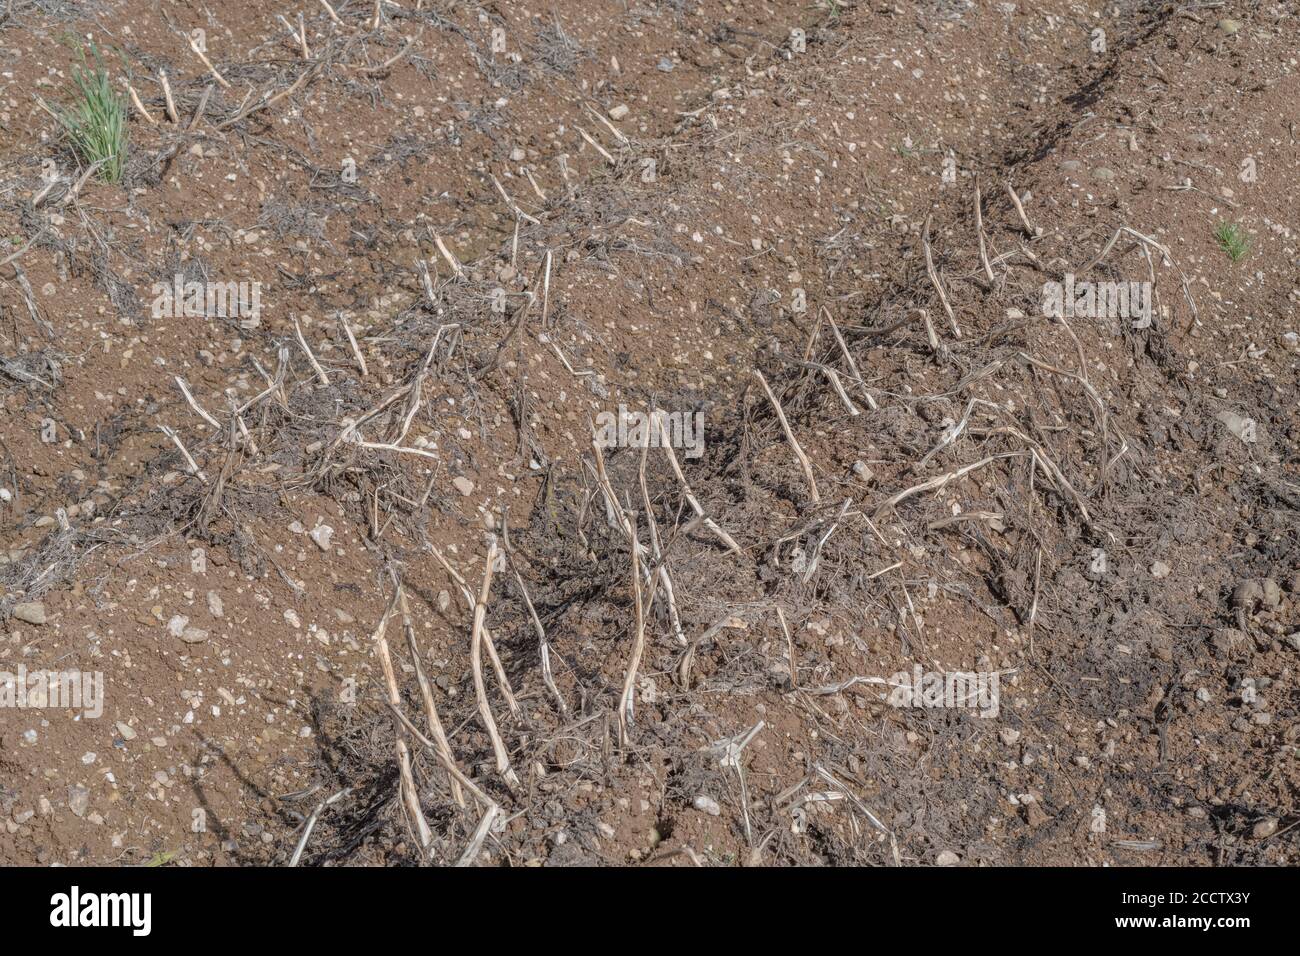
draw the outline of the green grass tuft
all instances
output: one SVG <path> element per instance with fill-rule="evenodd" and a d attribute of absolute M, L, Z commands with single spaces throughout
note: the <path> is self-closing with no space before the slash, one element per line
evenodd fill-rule
<path fill-rule="evenodd" d="M 1237 224 L 1223 222 L 1215 229 L 1214 236 L 1223 250 L 1234 263 L 1240 261 L 1247 253 L 1249 249 L 1249 243 L 1243 230 Z"/>
<path fill-rule="evenodd" d="M 103 181 L 114 184 L 121 181 L 126 160 L 127 144 L 127 119 L 124 99 L 114 91 L 97 48 L 91 44 L 95 65 L 93 70 L 87 62 L 84 48 L 79 49 L 83 67 L 74 67 L 71 105 L 56 115 L 78 157 L 87 164 L 100 164 L 98 172 Z"/>

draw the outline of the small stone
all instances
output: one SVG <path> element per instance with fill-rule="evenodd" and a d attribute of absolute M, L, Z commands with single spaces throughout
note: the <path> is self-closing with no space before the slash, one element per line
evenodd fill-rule
<path fill-rule="evenodd" d="M 1150 569 L 1152 576 L 1157 579 L 1162 579 L 1168 577 L 1172 570 L 1169 565 L 1162 561 L 1157 561 L 1152 564 Z"/>
<path fill-rule="evenodd" d="M 597 823 L 596 828 L 601 837 L 605 839 L 613 839 L 616 833 L 615 827 L 603 821 Z"/>
<path fill-rule="evenodd" d="M 208 610 L 213 617 L 219 618 L 223 616 L 224 612 L 224 604 L 222 599 L 218 593 L 214 591 L 208 591 L 206 594 L 206 599 Z"/>
<path fill-rule="evenodd" d="M 629 107 L 623 104 L 613 106 L 609 111 L 609 117 L 615 120 L 620 120 L 627 116 L 630 112 Z"/>
<path fill-rule="evenodd" d="M 1092 179 L 1101 182 L 1108 182 L 1113 181 L 1116 177 L 1116 173 L 1108 167 L 1096 167 L 1091 174 Z"/>
<path fill-rule="evenodd" d="M 189 620 L 188 616 L 179 614 L 173 616 L 168 622 L 167 627 L 170 634 L 176 637 L 181 637 L 188 624 Z"/>
<path fill-rule="evenodd" d="M 670 73 L 675 69 L 675 65 L 672 60 L 666 57 L 659 58 L 659 60 L 655 68 L 661 72 Z"/>
<path fill-rule="evenodd" d="M 310 536 L 322 551 L 328 551 L 334 529 L 330 526 L 326 524 L 319 524 L 311 530 Z"/>
<path fill-rule="evenodd" d="M 1220 20 L 1216 25 L 1218 30 L 1227 36 L 1236 35 L 1240 30 L 1241 26 L 1240 22 L 1234 19 L 1226 18 Z"/>
<path fill-rule="evenodd" d="M 1012 728 L 1003 728 L 999 733 L 999 737 L 1004 745 L 1011 746 L 1015 744 L 1021 737 L 1021 732 Z"/>
<path fill-rule="evenodd" d="M 16 605 L 13 610 L 13 617 L 23 622 L 39 626 L 47 622 L 46 612 L 43 603 L 37 602 L 25 602 Z"/>
<path fill-rule="evenodd" d="M 285 621 L 292 627 L 296 629 L 301 628 L 301 621 L 297 613 L 292 608 L 284 609 L 283 616 Z"/>
<path fill-rule="evenodd" d="M 208 640 L 209 634 L 208 630 L 195 627 L 185 627 L 180 636 L 182 641 L 188 644 L 195 644 L 202 643 Z"/>
<path fill-rule="evenodd" d="M 936 865 L 942 867 L 954 866 L 960 862 L 960 858 L 958 854 L 950 850 L 944 850 L 939 853 L 936 858 Z"/>
<path fill-rule="evenodd" d="M 1251 643 L 1246 634 L 1236 628 L 1223 628 L 1216 630 L 1211 640 L 1211 647 L 1218 658 L 1225 659 L 1243 656 L 1251 652 Z"/>
<path fill-rule="evenodd" d="M 1253 836 L 1257 839 L 1263 839 L 1271 836 L 1278 831 L 1278 819 L 1270 817 L 1260 821 L 1253 828 Z"/>
<path fill-rule="evenodd" d="M 1264 598 L 1264 590 L 1260 582 L 1252 578 L 1239 583 L 1234 590 L 1231 597 L 1231 603 L 1234 608 L 1240 609 L 1248 613 L 1253 613 Z"/>
<path fill-rule="evenodd" d="M 1042 809 L 1037 800 L 1033 801 L 1025 802 L 1023 806 L 1026 823 L 1031 827 L 1035 828 L 1047 822 L 1050 818 L 1048 814 Z"/>
<path fill-rule="evenodd" d="M 128 741 L 136 738 L 136 733 L 129 725 L 124 722 L 117 722 L 115 726 L 122 739 Z"/>
<path fill-rule="evenodd" d="M 340 623 L 345 625 L 353 623 L 355 620 L 354 616 L 344 610 L 339 608 L 335 608 L 334 611 L 336 618 Z"/>
<path fill-rule="evenodd" d="M 719 816 L 722 811 L 717 801 L 707 795 L 701 794 L 694 798 L 693 805 L 697 810 L 712 816 Z"/>
<path fill-rule="evenodd" d="M 1271 578 L 1267 578 L 1260 582 L 1263 604 L 1268 607 L 1277 607 L 1282 601 L 1281 590 L 1277 582 Z"/>
<path fill-rule="evenodd" d="M 1253 444 L 1257 442 L 1260 429 L 1254 420 L 1241 416 L 1229 411 L 1222 411 L 1215 416 L 1233 435 L 1246 444 Z"/>
<path fill-rule="evenodd" d="M 67 788 L 68 800 L 68 806 L 72 813 L 79 818 L 84 816 L 89 807 L 90 791 L 86 788 L 79 785 L 72 785 Z"/>
<path fill-rule="evenodd" d="M 854 473 L 863 483 L 869 483 L 873 481 L 875 476 L 873 470 L 864 462 L 858 459 L 852 467 Z"/>
<path fill-rule="evenodd" d="M 473 493 L 474 489 L 474 483 L 469 479 L 463 476 L 457 476 L 452 482 L 457 491 L 463 496 L 467 497 Z"/>

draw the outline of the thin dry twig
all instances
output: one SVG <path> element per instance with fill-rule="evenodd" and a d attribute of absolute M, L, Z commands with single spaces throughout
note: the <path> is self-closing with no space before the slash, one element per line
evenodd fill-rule
<path fill-rule="evenodd" d="M 618 715 L 620 747 L 627 748 L 630 742 L 630 726 L 633 721 L 636 678 L 645 644 L 645 627 L 643 601 L 640 583 L 640 572 L 636 539 L 637 513 L 630 510 L 625 518 L 632 530 L 633 546 L 629 549 L 631 557 L 631 583 L 633 591 L 635 613 L 633 650 L 626 672 Z"/>
<path fill-rule="evenodd" d="M 471 635 L 471 665 L 479 713 L 493 748 L 497 769 L 511 789 L 517 789 L 519 780 L 510 764 L 509 755 L 499 731 L 488 700 L 482 669 L 483 632 L 489 594 L 497 552 L 496 544 L 494 540 L 489 546 L 482 582 L 474 607 L 474 614 Z"/>
<path fill-rule="evenodd" d="M 190 37 L 189 42 L 190 47 L 221 86 L 225 89 L 230 89 L 231 85 L 210 61 L 193 37 Z"/>
<path fill-rule="evenodd" d="M 707 529 L 732 553 L 743 554 L 742 550 L 735 540 L 708 515 L 694 494 L 675 455 L 669 435 L 661 419 L 657 416 L 652 416 L 652 422 L 659 431 L 660 437 L 660 446 L 663 450 L 691 508 Z"/>
<path fill-rule="evenodd" d="M 988 283 L 991 288 L 996 281 L 988 253 L 984 230 L 982 208 L 982 198 L 979 177 L 976 175 L 974 182 L 974 210 L 980 260 Z"/>
<path fill-rule="evenodd" d="M 945 291 L 940 277 L 934 263 L 930 239 L 931 216 L 927 216 L 924 222 L 922 234 L 922 243 L 927 274 L 935 289 L 949 322 L 955 337 L 960 338 L 961 334 L 956 318 Z"/>
<path fill-rule="evenodd" d="M 328 376 L 323 368 L 317 360 L 304 335 L 298 318 L 294 315 L 293 319 L 296 337 L 300 345 L 307 356 L 310 363 L 322 385 L 327 387 L 331 384 Z"/>
<path fill-rule="evenodd" d="M 433 698 L 432 687 L 425 674 L 404 588 L 399 582 L 397 585 L 404 632 L 412 664 L 420 691 L 430 734 L 443 759 L 444 764 L 454 764 L 454 758 Z M 458 781 L 453 774 L 449 783 L 453 799 L 460 808 L 465 806 L 465 800 Z"/>
<path fill-rule="evenodd" d="M 827 307 L 821 306 L 824 314 L 832 330 L 833 335 L 845 359 L 851 373 L 861 390 L 869 409 L 878 410 L 878 404 L 868 390 L 856 363 L 832 315 Z"/>
<path fill-rule="evenodd" d="M 409 822 L 415 830 L 422 852 L 427 854 L 433 840 L 433 835 L 421 807 L 412 772 L 410 751 L 403 733 L 400 721 L 395 721 L 396 750 L 399 767 L 399 791 Z M 387 694 L 387 703 L 398 715 L 401 711 L 401 698 L 395 670 L 386 636 L 386 628 L 398 598 L 398 592 L 396 588 L 372 638 L 384 677 Z"/>
<path fill-rule="evenodd" d="M 1031 238 L 1035 238 L 1039 233 L 1031 224 L 1027 216 L 1021 199 L 1010 182 L 1004 183 L 1007 193 L 1019 218 L 1026 235 Z"/>
<path fill-rule="evenodd" d="M 368 368 L 352 329 L 344 316 L 340 312 L 339 320 L 343 328 L 354 356 L 356 358 L 362 378 L 368 377 Z"/>
<path fill-rule="evenodd" d="M 151 125 L 157 125 L 156 121 L 152 115 L 145 107 L 134 88 L 130 83 L 126 84 L 129 96 L 133 105 L 145 120 Z"/>
<path fill-rule="evenodd" d="M 163 90 L 167 115 L 173 124 L 179 124 L 179 116 L 169 82 L 165 71 L 160 70 L 158 75 L 160 84 Z"/>
<path fill-rule="evenodd" d="M 485 624 L 482 629 L 484 645 L 497 677 L 511 714 L 516 718 L 522 717 L 522 713 L 508 678 L 496 650 L 493 636 Z M 464 579 L 450 564 L 437 548 L 430 548 L 431 552 L 459 587 L 463 599 L 472 616 L 476 605 L 473 592 L 469 588 Z"/>
<path fill-rule="evenodd" d="M 790 445 L 803 470 L 810 489 L 811 498 L 814 503 L 820 503 L 820 495 L 818 491 L 810 461 L 792 432 L 784 411 L 779 401 L 760 372 L 756 368 L 753 372 L 773 407 L 785 434 L 787 441 Z"/>
<path fill-rule="evenodd" d="M 950 482 L 960 478 L 996 460 L 1013 457 L 1023 457 L 1024 452 L 1008 452 L 989 456 L 974 463 L 962 467 L 956 470 L 927 480 L 893 495 L 874 510 L 873 517 L 878 519 L 905 499 L 922 492 L 936 490 L 945 486 Z"/>
<path fill-rule="evenodd" d="M 568 707 L 555 681 L 550 660 L 550 648 L 545 629 L 535 609 L 514 557 L 513 551 L 506 541 L 506 556 L 528 613 L 538 637 L 540 658 L 543 682 L 554 697 L 560 710 L 561 716 L 568 719 Z"/>
<path fill-rule="evenodd" d="M 342 799 L 352 792 L 352 787 L 346 787 L 318 804 L 312 813 L 307 819 L 304 825 L 302 834 L 288 865 L 290 867 L 297 867 L 301 858 L 302 854 L 320 816 L 325 809 Z"/>

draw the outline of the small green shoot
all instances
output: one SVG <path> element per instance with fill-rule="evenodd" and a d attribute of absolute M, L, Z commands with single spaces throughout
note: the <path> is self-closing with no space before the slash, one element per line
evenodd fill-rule
<path fill-rule="evenodd" d="M 125 102 L 113 89 L 98 49 L 91 43 L 95 64 L 93 70 L 87 62 L 84 47 L 78 49 L 83 66 L 73 68 L 72 103 L 56 115 L 78 157 L 88 165 L 98 165 L 98 172 L 104 182 L 114 184 L 121 181 L 126 160 L 127 142 L 127 120 Z"/>
<path fill-rule="evenodd" d="M 1230 260 L 1235 263 L 1241 260 L 1247 253 L 1249 249 L 1249 242 L 1243 230 L 1238 225 L 1233 223 L 1221 222 L 1214 232 L 1214 237 Z"/>

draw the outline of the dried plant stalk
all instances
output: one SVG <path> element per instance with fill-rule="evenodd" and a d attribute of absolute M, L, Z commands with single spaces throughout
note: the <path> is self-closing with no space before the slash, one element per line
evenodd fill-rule
<path fill-rule="evenodd" d="M 934 264 L 930 240 L 930 233 L 931 217 L 927 216 L 923 226 L 922 240 L 924 256 L 927 274 L 934 286 L 954 334 L 957 338 L 961 338 L 961 332 L 937 270 Z"/>
<path fill-rule="evenodd" d="M 660 446 L 665 452 L 674 473 L 682 487 L 688 503 L 702 523 L 733 553 L 742 554 L 742 550 L 733 538 L 709 517 L 692 491 L 674 452 L 667 430 L 658 416 L 652 416 L 652 422 L 659 431 L 661 439 Z"/>
<path fill-rule="evenodd" d="M 127 89 L 132 103 L 135 108 L 150 125 L 156 125 L 156 121 L 152 115 L 145 107 L 139 97 L 135 89 L 128 82 Z"/>
<path fill-rule="evenodd" d="M 684 647 L 687 642 L 681 624 L 675 597 L 675 592 L 661 548 L 657 526 L 649 493 L 646 472 L 649 444 L 648 440 L 642 447 L 639 469 L 639 482 L 646 513 L 651 545 L 651 550 L 658 569 L 658 578 L 663 587 L 668 606 L 670 622 L 679 643 Z M 655 416 L 655 410 L 651 409 L 651 416 Z"/>
<path fill-rule="evenodd" d="M 988 254 L 984 231 L 982 211 L 982 198 L 978 175 L 974 182 L 974 204 L 975 222 L 978 239 L 979 253 L 983 270 L 990 287 L 994 285 L 996 280 Z"/>
<path fill-rule="evenodd" d="M 820 503 L 820 495 L 818 491 L 810 461 L 793 434 L 783 409 L 777 398 L 762 375 L 758 370 L 753 370 L 754 374 L 774 408 L 787 440 L 795 454 L 803 470 L 810 489 L 811 498 L 814 503 Z"/>
<path fill-rule="evenodd" d="M 492 542 L 489 547 L 482 583 L 475 603 L 471 637 L 471 666 L 480 716 L 491 741 L 498 771 L 513 790 L 518 786 L 519 780 L 510 764 L 508 752 L 499 731 L 488 700 L 482 669 L 482 654 L 484 621 L 497 551 L 496 543 Z"/>
<path fill-rule="evenodd" d="M 297 317 L 295 315 L 293 319 L 297 340 L 307 356 L 311 365 L 322 385 L 327 387 L 331 384 L 328 376 L 317 360 L 306 340 Z"/>
<path fill-rule="evenodd" d="M 517 718 L 523 715 L 496 650 L 490 630 L 484 625 L 482 631 L 485 648 L 501 686 L 502 691 L 512 715 Z M 432 547 L 431 552 L 460 588 L 462 596 L 471 615 L 476 607 L 473 593 L 468 587 L 464 579 L 447 561 L 438 549 Z"/>
<path fill-rule="evenodd" d="M 521 574 L 515 561 L 513 551 L 509 545 L 508 537 L 504 536 L 507 544 L 506 555 L 523 600 L 538 637 L 541 668 L 544 683 L 556 700 L 562 717 L 568 718 L 568 707 L 555 682 L 550 661 L 550 650 L 545 629 L 535 609 Z"/>
<path fill-rule="evenodd" d="M 396 747 L 400 775 L 399 790 L 410 823 L 416 832 L 423 853 L 427 853 L 433 839 L 432 832 L 421 809 L 412 771 L 410 752 L 403 733 L 400 721 L 395 721 Z M 399 687 L 386 635 L 386 627 L 399 595 L 395 590 L 372 638 L 384 677 L 389 707 L 399 713 L 401 708 Z"/>
<path fill-rule="evenodd" d="M 1011 184 L 1007 182 L 1005 187 L 1024 229 L 1026 233 L 1030 238 L 1034 238 L 1037 234 L 1036 230 L 1031 224 L 1027 217 L 1022 201 Z"/>
<path fill-rule="evenodd" d="M 892 496 L 876 508 L 873 517 L 878 518 L 895 507 L 898 503 L 915 494 L 940 488 L 961 477 L 999 459 L 1024 456 L 1025 452 L 1010 452 L 993 455 L 945 474 L 929 479 Z"/>
<path fill-rule="evenodd" d="M 870 409 L 874 410 L 878 409 L 878 404 L 868 390 L 857 365 L 838 327 L 828 309 L 823 305 L 823 311 L 839 347 L 853 376 L 856 380 Z"/>
<path fill-rule="evenodd" d="M 626 748 L 630 741 L 629 732 L 634 714 L 634 700 L 636 677 L 644 650 L 645 639 L 644 612 L 640 582 L 640 571 L 636 538 L 637 515 L 635 511 L 627 513 L 626 520 L 632 530 L 631 564 L 633 593 L 635 610 L 635 628 L 632 654 L 627 669 L 618 713 L 620 746 Z"/>
<path fill-rule="evenodd" d="M 404 632 L 421 696 L 431 736 L 445 763 L 454 763 L 454 758 L 443 726 L 436 708 L 430 683 L 425 675 L 404 588 L 399 584 L 398 589 Z M 466 807 L 465 799 L 459 783 L 453 775 L 450 781 L 450 788 L 453 799 L 459 807 Z"/>
<path fill-rule="evenodd" d="M 159 81 L 163 90 L 167 114 L 172 123 L 179 124 L 179 116 L 168 79 L 166 72 L 159 70 Z"/>
<path fill-rule="evenodd" d="M 189 44 L 192 50 L 205 66 L 221 86 L 225 89 L 230 89 L 231 85 L 210 61 L 194 39 L 190 37 Z"/>

